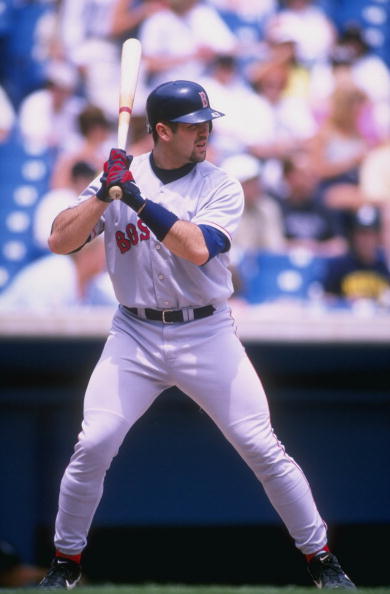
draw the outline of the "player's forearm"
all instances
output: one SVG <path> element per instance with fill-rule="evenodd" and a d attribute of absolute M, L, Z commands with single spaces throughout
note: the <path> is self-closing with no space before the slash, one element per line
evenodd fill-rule
<path fill-rule="evenodd" d="M 49 240 L 49 247 L 52 252 L 59 254 L 67 254 L 79 248 L 86 242 L 92 231 L 107 207 L 109 203 L 104 203 L 93 196 L 75 207 L 62 211 L 55 219 Z"/>
<path fill-rule="evenodd" d="M 178 220 L 174 224 L 163 240 L 163 244 L 174 254 L 191 262 L 199 266 L 205 264 L 209 258 L 209 254 L 202 231 L 197 225 L 187 221 Z"/>

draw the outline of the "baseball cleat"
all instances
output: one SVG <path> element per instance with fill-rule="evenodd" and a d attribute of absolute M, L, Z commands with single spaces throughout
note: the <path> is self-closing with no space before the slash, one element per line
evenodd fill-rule
<path fill-rule="evenodd" d="M 77 563 L 71 560 L 65 559 L 66 558 L 55 557 L 52 562 L 49 570 L 46 576 L 38 585 L 38 589 L 51 590 L 64 589 L 69 590 L 73 589 L 77 584 L 81 577 L 81 566 Z"/>
<path fill-rule="evenodd" d="M 324 589 L 356 589 L 356 587 L 350 579 L 345 573 L 341 567 L 336 557 L 331 553 L 323 551 L 314 556 L 308 564 L 308 571 L 312 578 L 317 588 Z"/>

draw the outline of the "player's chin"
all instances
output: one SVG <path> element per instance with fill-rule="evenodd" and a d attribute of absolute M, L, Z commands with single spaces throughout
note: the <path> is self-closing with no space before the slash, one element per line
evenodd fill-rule
<path fill-rule="evenodd" d="M 206 158 L 207 151 L 205 147 L 204 149 L 198 149 L 194 151 L 193 152 L 191 156 L 191 161 L 195 163 L 204 161 Z"/>

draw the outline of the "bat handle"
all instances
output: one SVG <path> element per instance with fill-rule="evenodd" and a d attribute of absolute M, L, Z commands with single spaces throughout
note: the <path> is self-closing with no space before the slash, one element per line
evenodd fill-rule
<path fill-rule="evenodd" d="M 122 198 L 123 194 L 122 188 L 119 186 L 111 186 L 108 191 L 108 193 L 109 197 L 113 200 L 118 200 Z"/>

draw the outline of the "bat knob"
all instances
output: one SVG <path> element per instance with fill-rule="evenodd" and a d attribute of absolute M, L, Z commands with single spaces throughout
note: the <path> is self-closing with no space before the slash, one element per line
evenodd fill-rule
<path fill-rule="evenodd" d="M 122 188 L 119 186 L 111 186 L 108 191 L 109 197 L 113 200 L 119 200 L 121 199 L 123 195 Z"/>

